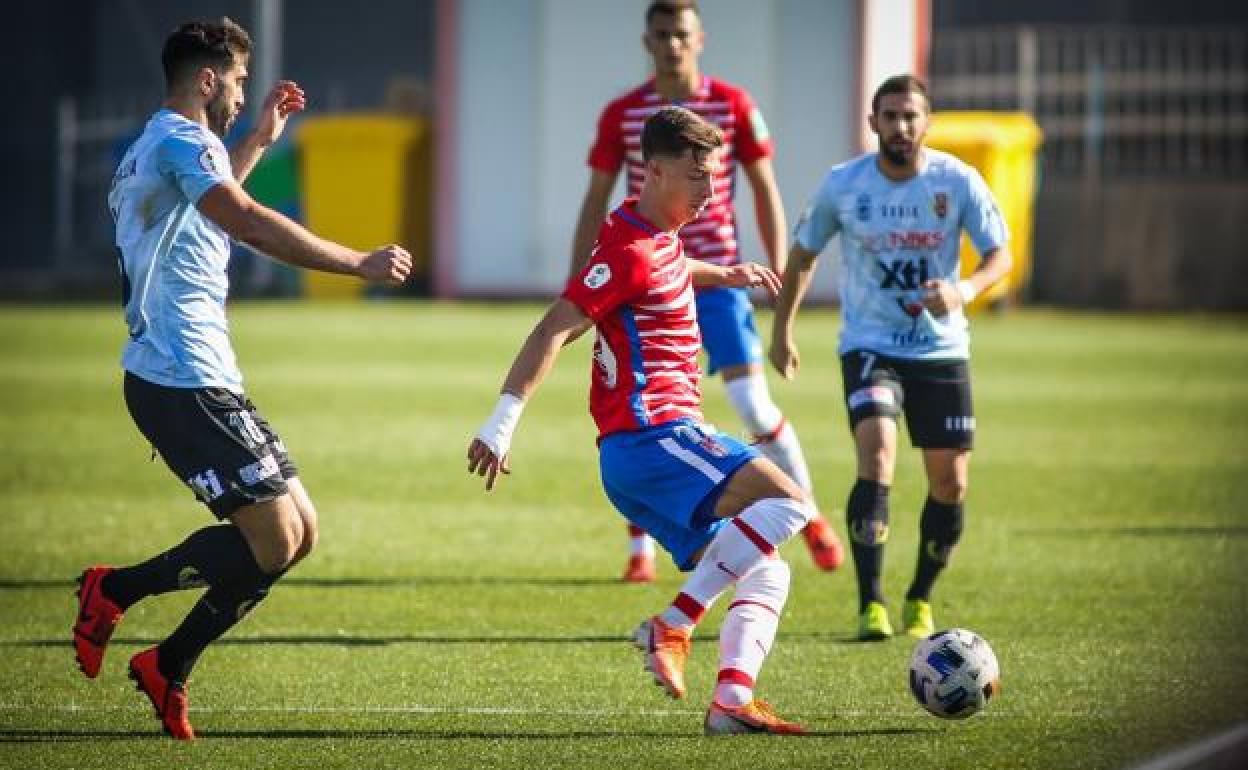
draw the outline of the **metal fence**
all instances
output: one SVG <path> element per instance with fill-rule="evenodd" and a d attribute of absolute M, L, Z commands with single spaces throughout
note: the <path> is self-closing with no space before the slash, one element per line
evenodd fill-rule
<path fill-rule="evenodd" d="M 58 103 L 57 118 L 56 193 L 53 223 L 54 271 L 63 274 L 97 274 L 116 269 L 112 262 L 113 223 L 107 207 L 107 195 L 113 174 L 126 148 L 140 133 L 146 119 L 159 106 L 150 96 L 97 100 L 63 97 Z"/>
<path fill-rule="evenodd" d="M 53 221 L 53 258 L 47 266 L 24 277 L 40 285 L 50 280 L 63 292 L 95 294 L 91 287 L 114 286 L 117 271 L 114 223 L 108 210 L 107 197 L 114 172 L 125 151 L 140 134 L 148 118 L 160 105 L 148 95 L 98 97 L 94 98 L 62 97 L 57 106 L 56 194 Z M 230 278 L 235 295 L 290 294 L 294 287 L 292 272 L 255 253 L 250 247 L 235 241 L 230 266 Z M 10 283 L 19 283 L 19 278 L 9 276 Z"/>
<path fill-rule="evenodd" d="M 1231 178 L 1248 172 L 1248 31 L 1241 27 L 1210 28 L 1154 27 L 1051 27 L 1019 26 L 966 28 L 939 32 L 934 38 L 929 72 L 936 110 L 1021 110 L 1034 115 L 1045 134 L 1044 171 L 1055 175 Z"/>

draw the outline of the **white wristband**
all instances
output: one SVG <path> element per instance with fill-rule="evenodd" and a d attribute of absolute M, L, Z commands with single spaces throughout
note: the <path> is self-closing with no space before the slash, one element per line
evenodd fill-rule
<path fill-rule="evenodd" d="M 957 282 L 956 287 L 964 306 L 968 305 L 977 297 L 977 292 L 973 284 L 968 280 L 963 279 Z"/>
<path fill-rule="evenodd" d="M 512 437 L 524 407 L 524 401 L 513 394 L 505 392 L 501 394 L 493 412 L 477 433 L 477 438 L 487 445 L 498 459 L 502 459 L 509 451 Z"/>

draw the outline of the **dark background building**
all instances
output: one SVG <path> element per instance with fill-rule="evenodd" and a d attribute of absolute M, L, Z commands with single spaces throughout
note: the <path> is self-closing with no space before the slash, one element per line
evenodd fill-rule
<path fill-rule="evenodd" d="M 1028 300 L 1045 303 L 1094 307 L 1248 309 L 1248 225 L 1248 2 L 1141 0 L 932 0 L 931 82 L 937 110 L 1022 110 L 1034 115 L 1045 134 L 1035 212 L 1034 273 Z M 6 52 L 12 67 L 10 109 L 0 127 L 5 185 L 0 190 L 5 242 L 0 254 L 0 296 L 109 296 L 115 289 L 110 226 L 103 198 L 115 160 L 159 101 L 163 86 L 158 56 L 167 32 L 184 19 L 228 15 L 255 31 L 264 0 L 55 0 L 14 4 Z M 436 0 L 371 0 L 363 6 L 316 0 L 286 0 L 280 21 L 282 74 L 299 80 L 311 96 L 311 111 L 371 110 L 392 99 L 396 82 L 425 97 L 432 79 Z M 714 13 L 714 0 L 704 0 L 704 13 Z M 68 124 L 78 132 L 69 140 L 62 134 Z"/>

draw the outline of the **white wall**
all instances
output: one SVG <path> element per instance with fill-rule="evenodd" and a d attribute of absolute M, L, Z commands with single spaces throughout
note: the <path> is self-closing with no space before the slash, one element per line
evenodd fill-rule
<path fill-rule="evenodd" d="M 439 221 L 452 230 L 452 237 L 439 237 L 444 291 L 455 295 L 552 295 L 563 285 L 576 218 L 588 178 L 585 160 L 604 103 L 641 83 L 650 73 L 649 58 L 640 44 L 646 0 L 462 0 L 456 4 L 454 156 L 443 168 L 455 177 Z M 704 0 L 700 3 L 707 40 L 703 71 L 747 88 L 761 106 L 776 142 L 775 167 L 790 227 L 827 168 L 858 153 L 864 113 L 858 103 L 884 76 L 910 70 L 914 59 L 914 0 Z M 748 185 L 740 179 L 738 195 L 743 255 L 762 261 Z M 829 298 L 835 289 L 827 257 L 814 286 L 813 296 Z M 865 23 L 875 30 L 876 42 L 864 48 L 858 36 Z M 869 86 L 858 83 L 868 55 Z"/>

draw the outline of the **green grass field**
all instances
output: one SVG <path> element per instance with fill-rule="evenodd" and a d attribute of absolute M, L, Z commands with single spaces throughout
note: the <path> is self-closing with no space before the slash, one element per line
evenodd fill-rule
<path fill-rule="evenodd" d="M 673 704 L 649 684 L 625 635 L 670 598 L 681 579 L 667 563 L 654 587 L 618 584 L 626 547 L 623 525 L 599 491 L 591 421 L 586 414 L 587 344 L 572 347 L 526 413 L 513 449 L 513 474 L 491 495 L 464 472 L 466 443 L 490 408 L 512 354 L 541 310 L 534 305 L 371 304 L 366 306 L 241 303 L 231 308 L 236 345 L 253 399 L 282 433 L 322 514 L 321 544 L 242 625 L 204 655 L 190 689 L 199 743 L 169 742 L 124 674 L 126 658 L 168 632 L 195 599 L 189 592 L 151 599 L 130 611 L 97 681 L 79 675 L 69 643 L 73 578 L 85 564 L 136 561 L 173 544 L 211 518 L 150 454 L 123 409 L 116 360 L 125 332 L 117 308 L 0 306 L 0 766 L 17 768 L 216 767 L 751 767 L 1122 767 L 1248 718 L 1248 323 L 1242 318 L 1112 317 L 1027 311 L 976 319 L 974 368 L 979 432 L 964 541 L 936 594 L 937 624 L 974 628 L 992 643 L 1002 664 L 1004 693 L 985 713 L 962 723 L 945 723 L 921 712 L 906 690 L 909 643 L 855 644 L 853 576 L 816 573 L 799 543 L 786 547 L 795 581 L 775 650 L 760 681 L 760 693 L 819 732 L 810 739 L 702 738 L 701 720 L 714 678 L 721 604 L 702 627 L 690 666 L 691 698 Z M 835 353 L 836 319 L 814 308 L 801 318 L 802 377 L 773 389 L 803 437 L 822 507 L 843 534 L 843 504 L 853 473 Z M 911 574 L 923 488 L 917 455 L 906 448 L 898 470 L 885 583 L 896 608 Z M 717 382 L 706 383 L 708 417 L 731 433 L 740 432 Z"/>

